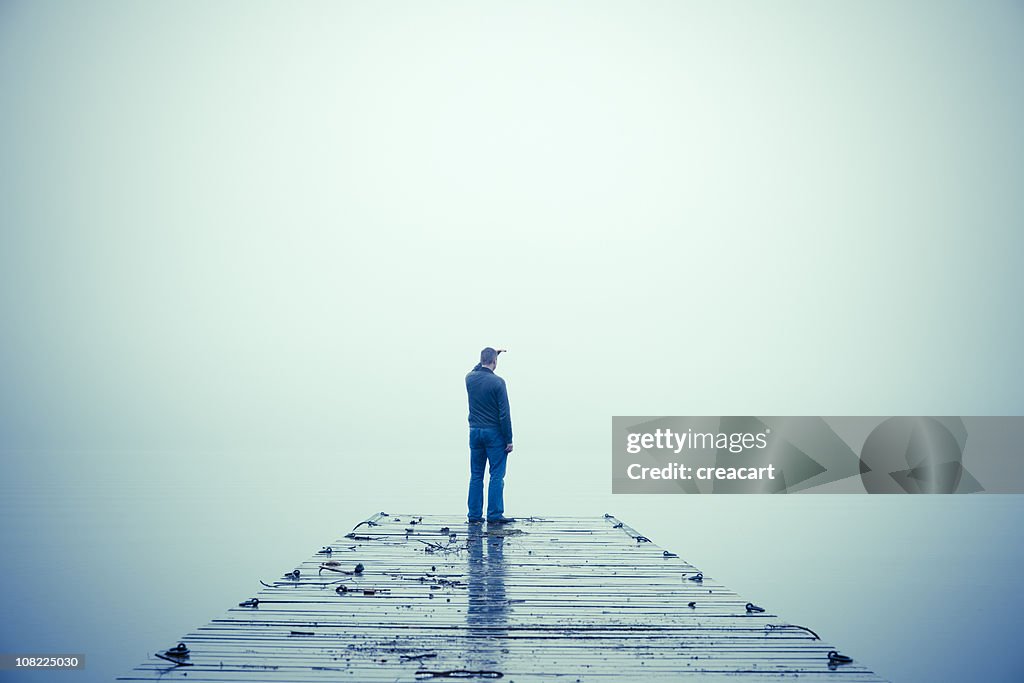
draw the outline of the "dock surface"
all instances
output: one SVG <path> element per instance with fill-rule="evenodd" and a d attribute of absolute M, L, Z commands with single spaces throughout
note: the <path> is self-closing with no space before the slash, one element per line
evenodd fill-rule
<path fill-rule="evenodd" d="M 768 606 L 755 605 L 610 515 L 592 518 L 558 517 L 522 519 L 511 525 L 471 525 L 459 517 L 378 513 L 274 582 L 249 596 L 241 596 L 227 613 L 175 642 L 162 643 L 151 658 L 117 680 L 249 681 L 268 682 L 501 680 L 505 682 L 698 680 L 727 677 L 747 682 L 797 677 L 818 681 L 882 681 L 857 661 L 845 663 L 828 653 L 842 649 L 824 642 L 810 629 L 788 623 Z"/>

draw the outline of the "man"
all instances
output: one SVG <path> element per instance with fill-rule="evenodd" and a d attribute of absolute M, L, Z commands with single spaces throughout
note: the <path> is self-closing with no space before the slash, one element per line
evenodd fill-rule
<path fill-rule="evenodd" d="M 468 517 L 470 523 L 481 523 L 483 519 L 483 484 L 485 465 L 489 466 L 489 478 L 486 519 L 489 523 L 504 524 L 515 520 L 504 517 L 503 486 L 507 456 L 513 449 L 511 424 L 507 390 L 503 379 L 494 374 L 498 355 L 503 351 L 488 347 L 481 350 L 480 361 L 466 377 L 466 384 L 469 406 L 469 443 L 471 451 L 469 492 L 468 499 Z"/>

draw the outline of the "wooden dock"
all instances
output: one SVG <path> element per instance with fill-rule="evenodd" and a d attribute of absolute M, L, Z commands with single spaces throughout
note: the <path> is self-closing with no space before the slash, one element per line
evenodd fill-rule
<path fill-rule="evenodd" d="M 730 677 L 752 682 L 798 676 L 823 681 L 882 681 L 858 662 L 844 662 L 828 653 L 841 649 L 821 641 L 810 629 L 790 624 L 766 606 L 765 612 L 610 515 L 594 518 L 529 518 L 510 525 L 468 525 L 464 518 L 379 513 L 266 587 L 182 639 L 185 650 L 172 641 L 119 680 L 248 681 L 252 682 L 493 680 L 521 683 L 540 681 L 645 681 Z"/>

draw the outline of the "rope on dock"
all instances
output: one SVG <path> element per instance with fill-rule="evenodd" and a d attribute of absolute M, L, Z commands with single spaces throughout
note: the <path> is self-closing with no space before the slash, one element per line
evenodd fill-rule
<path fill-rule="evenodd" d="M 364 520 L 353 527 L 353 531 L 354 531 L 365 525 L 371 527 L 378 526 L 377 522 L 370 520 Z"/>
<path fill-rule="evenodd" d="M 776 630 L 781 630 L 790 628 L 794 629 L 798 629 L 808 633 L 812 636 L 814 640 L 820 640 L 820 636 L 810 628 L 794 624 L 766 624 L 765 627 L 766 634 Z"/>

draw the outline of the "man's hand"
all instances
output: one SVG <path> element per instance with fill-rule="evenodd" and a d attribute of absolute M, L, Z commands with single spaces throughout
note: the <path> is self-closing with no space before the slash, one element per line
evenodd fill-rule
<path fill-rule="evenodd" d="M 511 453 L 513 450 L 513 445 L 512 443 L 508 443 L 505 448 L 505 450 L 506 454 Z"/>

